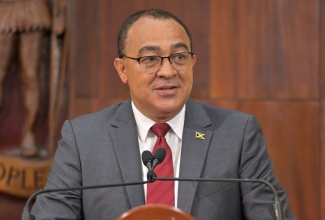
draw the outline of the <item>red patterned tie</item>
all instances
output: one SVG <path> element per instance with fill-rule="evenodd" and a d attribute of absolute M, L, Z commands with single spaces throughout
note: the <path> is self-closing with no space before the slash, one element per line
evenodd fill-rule
<path fill-rule="evenodd" d="M 170 130 L 170 126 L 166 123 L 157 123 L 150 128 L 157 137 L 157 140 L 154 147 L 153 151 L 153 155 L 158 148 L 164 148 L 166 151 L 166 156 L 163 162 L 157 166 L 154 170 L 158 177 L 166 177 L 173 178 L 174 176 L 173 162 L 172 157 L 172 153 L 170 148 L 166 141 L 165 137 L 166 133 Z M 164 204 L 174 206 L 175 202 L 174 195 L 174 181 L 161 181 L 157 180 L 157 181 L 148 184 L 147 189 L 147 204 Z"/>

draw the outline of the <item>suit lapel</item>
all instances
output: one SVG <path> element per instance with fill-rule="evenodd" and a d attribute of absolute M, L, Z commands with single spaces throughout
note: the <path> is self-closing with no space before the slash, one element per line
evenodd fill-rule
<path fill-rule="evenodd" d="M 212 136 L 212 132 L 205 127 L 207 127 L 212 124 L 209 118 L 206 114 L 202 106 L 190 100 L 186 105 L 186 110 L 185 123 L 183 133 L 183 140 L 181 156 L 180 167 L 180 178 L 200 178 L 209 146 L 210 141 Z M 179 181 L 178 198 L 178 208 L 190 213 L 194 200 L 198 182 L 191 182 Z M 199 135 L 204 134 L 204 139 Z"/>
<path fill-rule="evenodd" d="M 141 164 L 141 159 L 139 149 L 137 136 L 136 125 L 132 111 L 131 105 L 130 101 L 124 103 L 120 106 L 116 112 L 116 116 L 112 124 L 113 128 L 110 132 L 112 142 L 117 156 L 118 164 L 120 168 L 124 183 L 133 182 L 139 182 L 143 181 L 142 176 Z M 126 186 L 126 191 L 130 201 L 131 208 L 141 205 L 145 204 L 143 184 L 140 185 Z"/>

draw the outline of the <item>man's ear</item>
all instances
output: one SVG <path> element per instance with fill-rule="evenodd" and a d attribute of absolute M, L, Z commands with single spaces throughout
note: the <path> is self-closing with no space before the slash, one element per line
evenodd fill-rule
<path fill-rule="evenodd" d="M 125 67 L 123 59 L 119 58 L 115 58 L 114 63 L 115 68 L 117 71 L 122 82 L 126 84 L 128 81 L 127 75 L 126 72 L 126 67 Z"/>
<path fill-rule="evenodd" d="M 197 56 L 193 55 L 192 62 L 192 66 L 193 68 L 196 62 L 196 57 Z"/>

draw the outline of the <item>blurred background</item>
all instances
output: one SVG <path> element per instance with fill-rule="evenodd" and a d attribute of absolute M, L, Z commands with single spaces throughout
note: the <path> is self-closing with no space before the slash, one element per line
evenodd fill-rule
<path fill-rule="evenodd" d="M 55 149 L 63 121 L 79 115 L 96 111 L 129 97 L 127 86 L 121 83 L 112 63 L 117 54 L 117 30 L 127 16 L 136 11 L 149 8 L 160 8 L 172 12 L 185 22 L 191 32 L 193 40 L 193 50 L 198 58 L 194 71 L 194 86 L 191 97 L 196 100 L 230 109 L 234 109 L 256 115 L 260 122 L 268 142 L 268 150 L 274 163 L 275 171 L 282 185 L 286 188 L 291 207 L 298 219 L 307 220 L 325 219 L 325 80 L 325 0 L 155 0 L 130 0 L 126 1 L 114 0 L 68 0 L 67 19 L 64 31 L 56 34 L 62 58 L 66 57 L 61 73 L 61 83 L 55 83 L 51 66 L 51 57 L 54 53 L 51 45 L 54 29 L 48 30 L 45 36 L 40 69 L 41 93 L 41 106 L 35 126 L 36 139 L 40 146 Z M 22 102 L 22 85 L 20 81 L 20 68 L 16 57 L 11 65 L 4 84 L 5 93 L 3 106 L 0 110 L 0 150 L 15 148 L 19 144 L 25 114 Z M 26 199 L 0 192 L 0 219 L 19 219 Z M 58 96 L 53 98 L 50 91 L 54 84 L 59 86 Z M 52 99 L 58 99 L 59 103 L 53 112 Z M 53 7 L 54 1 L 49 1 L 49 6 Z M 52 10 L 52 20 L 57 16 Z M 0 182 L 3 181 L 0 171 Z"/>

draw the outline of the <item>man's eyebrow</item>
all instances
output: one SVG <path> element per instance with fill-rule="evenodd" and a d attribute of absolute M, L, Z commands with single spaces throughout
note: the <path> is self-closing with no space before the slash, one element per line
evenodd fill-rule
<path fill-rule="evenodd" d="M 143 47 L 138 51 L 138 55 L 140 55 L 145 52 L 150 51 L 160 51 L 162 50 L 160 46 L 152 45 L 148 45 Z M 184 48 L 189 51 L 189 47 L 184 43 L 183 42 L 179 42 L 174 44 L 173 44 L 169 47 L 172 49 Z"/>
<path fill-rule="evenodd" d="M 170 49 L 171 47 L 171 49 L 184 48 L 189 51 L 189 47 L 184 43 L 182 42 L 181 42 L 171 45 Z"/>
<path fill-rule="evenodd" d="M 138 55 L 140 55 L 145 52 L 148 51 L 159 51 L 162 49 L 158 46 L 150 45 L 142 47 L 138 52 Z"/>

